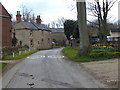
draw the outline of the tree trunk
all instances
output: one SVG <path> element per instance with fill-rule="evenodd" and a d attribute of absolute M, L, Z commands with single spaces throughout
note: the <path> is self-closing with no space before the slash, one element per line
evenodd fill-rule
<path fill-rule="evenodd" d="M 86 2 L 77 2 L 77 6 L 78 18 L 78 23 L 80 38 L 80 42 L 79 51 L 78 55 L 80 56 L 85 54 L 89 52 L 90 50 L 90 45 L 89 34 L 87 28 L 86 15 Z"/>
<path fill-rule="evenodd" d="M 103 37 L 103 43 L 106 47 L 107 43 L 107 27 L 105 19 L 103 22 L 103 32 L 104 30 Z"/>
<path fill-rule="evenodd" d="M 103 32 L 101 28 L 101 26 L 100 15 L 98 13 L 98 18 L 99 30 L 99 36 L 100 44 L 102 44 L 103 40 Z"/>

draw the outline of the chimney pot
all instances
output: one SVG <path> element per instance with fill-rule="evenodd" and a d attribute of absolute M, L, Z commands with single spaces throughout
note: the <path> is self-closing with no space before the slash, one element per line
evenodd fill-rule
<path fill-rule="evenodd" d="M 17 15 L 20 15 L 20 11 L 17 11 Z"/>
<path fill-rule="evenodd" d="M 16 19 L 17 23 L 21 22 L 21 16 L 20 11 L 17 11 Z"/>
<path fill-rule="evenodd" d="M 41 19 L 39 14 L 36 19 L 36 22 L 37 24 L 41 24 Z"/>

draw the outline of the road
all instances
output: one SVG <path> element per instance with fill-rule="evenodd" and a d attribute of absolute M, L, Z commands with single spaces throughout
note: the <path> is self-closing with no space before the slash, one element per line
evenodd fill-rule
<path fill-rule="evenodd" d="M 32 55 L 26 58 L 18 64 L 16 65 L 6 73 L 3 77 L 3 88 L 102 88 L 106 87 L 106 86 L 99 82 L 80 66 L 80 64 L 66 59 L 61 53 L 62 48 L 57 49 L 43 50 Z"/>

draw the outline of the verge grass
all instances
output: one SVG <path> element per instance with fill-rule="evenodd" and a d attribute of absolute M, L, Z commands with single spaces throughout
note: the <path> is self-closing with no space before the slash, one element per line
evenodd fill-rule
<path fill-rule="evenodd" d="M 113 48 L 106 48 L 93 46 L 91 52 L 87 54 L 82 56 L 78 56 L 77 53 L 78 55 L 78 50 L 69 46 L 68 46 L 66 47 L 62 50 L 63 54 L 69 58 L 70 59 L 77 62 L 83 62 L 96 61 L 109 59 L 116 58 L 119 56 L 120 52 L 116 52 L 118 51 Z"/>
<path fill-rule="evenodd" d="M 24 51 L 21 52 L 21 55 L 18 54 L 20 53 L 16 53 L 14 58 L 13 55 L 10 55 L 4 56 L 2 60 L 16 60 L 24 58 L 34 53 L 40 51 L 38 50 L 33 50 L 29 51 L 27 50 L 26 52 Z"/>
<path fill-rule="evenodd" d="M 4 70 L 4 69 L 7 64 L 5 63 L 0 63 L 0 72 L 1 74 Z"/>

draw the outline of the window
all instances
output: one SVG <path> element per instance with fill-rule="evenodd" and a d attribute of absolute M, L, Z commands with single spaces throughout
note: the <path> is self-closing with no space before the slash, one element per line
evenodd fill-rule
<path fill-rule="evenodd" d="M 21 47 L 22 45 L 22 41 L 19 41 L 20 45 Z"/>
<path fill-rule="evenodd" d="M 30 35 L 32 35 L 32 30 L 30 30 Z"/>
<path fill-rule="evenodd" d="M 44 45 L 44 39 L 42 37 L 41 42 L 41 44 Z"/>
<path fill-rule="evenodd" d="M 56 39 L 53 39 L 53 42 L 56 42 Z"/>
<path fill-rule="evenodd" d="M 43 37 L 41 41 L 43 42 L 44 41 Z"/>
<path fill-rule="evenodd" d="M 31 46 L 33 46 L 33 40 L 31 40 L 30 43 Z"/>
<path fill-rule="evenodd" d="M 42 29 L 42 35 L 44 35 L 44 31 Z"/>
<path fill-rule="evenodd" d="M 50 38 L 48 38 L 48 43 L 50 43 Z"/>
<path fill-rule="evenodd" d="M 10 34 L 12 31 L 13 30 L 10 30 Z"/>

